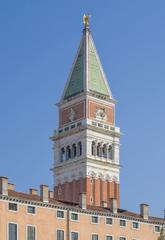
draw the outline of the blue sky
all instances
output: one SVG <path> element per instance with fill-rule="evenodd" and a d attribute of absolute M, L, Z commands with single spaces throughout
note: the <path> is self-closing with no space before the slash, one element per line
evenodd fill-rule
<path fill-rule="evenodd" d="M 59 100 L 82 34 L 82 14 L 91 13 L 91 28 L 93 37 L 113 93 L 118 102 L 116 109 L 116 125 L 120 127 L 123 134 L 121 141 L 121 199 L 121 207 L 130 210 L 139 211 L 139 204 L 144 202 L 150 204 L 150 214 L 162 216 L 165 205 L 165 193 L 164 189 L 165 175 L 165 139 L 165 37 L 165 1 L 161 0 L 124 0 L 79 1 L 75 0 L 65 1 L 47 0 L 23 1 L 19 0 L 11 1 L 6 0 L 0 2 L 0 126 L 0 175 L 8 176 L 11 182 L 15 183 L 17 191 L 27 191 L 29 187 L 37 187 L 42 183 L 53 186 L 53 177 L 50 171 L 53 161 L 52 143 L 49 139 L 58 123 L 57 110 L 55 104 Z"/>

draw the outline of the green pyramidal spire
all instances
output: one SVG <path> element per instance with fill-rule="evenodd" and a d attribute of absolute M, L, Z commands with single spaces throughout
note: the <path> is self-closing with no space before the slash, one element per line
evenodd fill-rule
<path fill-rule="evenodd" d="M 113 100 L 112 94 L 107 81 L 105 74 L 98 55 L 97 52 L 94 42 L 92 38 L 91 33 L 88 27 L 88 24 L 84 23 L 85 28 L 83 30 L 83 34 L 77 54 L 74 62 L 66 85 L 64 91 L 62 98 L 63 99 L 67 99 L 82 92 L 93 92 L 101 94 L 109 97 Z"/>

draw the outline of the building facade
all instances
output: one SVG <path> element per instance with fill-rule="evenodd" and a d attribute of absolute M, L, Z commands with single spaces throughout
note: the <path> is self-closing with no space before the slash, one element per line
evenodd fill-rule
<path fill-rule="evenodd" d="M 119 159 L 120 139 L 120 128 L 115 126 L 115 102 L 98 55 L 88 24 L 88 16 L 84 16 L 84 27 L 82 36 L 78 50 L 69 76 L 61 98 L 57 105 L 59 109 L 59 126 L 56 130 L 51 138 L 53 142 L 54 162 L 52 169 L 54 177 L 54 188 L 51 192 L 47 185 L 40 185 L 40 192 L 35 189 L 29 189 L 28 193 L 17 192 L 14 185 L 9 182 L 7 177 L 0 177 L 0 240 L 89 240 L 156 240 L 165 221 L 163 218 L 153 217 L 149 215 L 149 206 L 146 204 L 141 204 L 139 213 L 134 213 L 120 208 L 120 163 Z"/>

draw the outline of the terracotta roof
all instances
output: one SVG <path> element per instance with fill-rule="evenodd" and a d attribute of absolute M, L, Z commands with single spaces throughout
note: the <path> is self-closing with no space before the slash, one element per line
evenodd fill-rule
<path fill-rule="evenodd" d="M 19 198 L 25 200 L 42 201 L 41 200 L 39 195 L 34 195 L 26 193 L 18 192 L 12 190 L 8 190 L 8 195 L 14 197 Z"/>
<path fill-rule="evenodd" d="M 144 220 L 142 216 L 140 214 L 126 210 L 122 209 L 118 209 L 118 211 L 117 215 L 123 217 L 135 218 L 140 220 Z M 95 211 L 107 213 L 108 214 L 110 210 L 109 208 L 97 207 L 92 206 L 88 206 L 88 209 Z M 163 218 L 149 216 L 149 220 L 148 218 L 149 221 L 162 222 L 162 223 L 165 222 L 165 219 Z"/>
<path fill-rule="evenodd" d="M 28 201 L 34 201 L 38 202 L 43 203 L 40 196 L 27 193 L 17 192 L 12 190 L 8 190 L 8 195 L 9 197 L 13 197 L 21 200 Z M 77 203 L 56 200 L 55 198 L 50 198 L 48 204 L 54 204 L 60 207 L 73 208 L 78 211 L 82 211 L 82 210 Z M 131 218 L 136 219 L 142 221 L 144 221 L 143 217 L 140 214 L 125 210 L 121 209 L 118 209 L 118 213 L 115 215 L 118 217 L 127 218 Z M 108 214 L 112 213 L 109 208 L 92 206 L 87 206 L 87 209 L 84 211 L 93 212 L 93 214 Z M 149 216 L 148 222 L 149 221 L 155 223 L 165 223 L 165 219 L 163 218 Z"/>
<path fill-rule="evenodd" d="M 22 200 L 28 200 L 33 201 L 42 202 L 41 197 L 38 195 L 26 193 L 13 191 L 14 190 L 8 190 L 8 196 L 9 196 L 21 199 Z M 52 204 L 60 204 L 68 206 L 75 206 L 78 204 L 63 201 L 59 201 L 54 198 L 49 198 L 49 203 Z"/>

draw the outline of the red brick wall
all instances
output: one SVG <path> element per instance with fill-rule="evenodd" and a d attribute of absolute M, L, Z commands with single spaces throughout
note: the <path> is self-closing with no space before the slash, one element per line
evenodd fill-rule
<path fill-rule="evenodd" d="M 105 181 L 100 179 L 93 179 L 91 182 L 91 178 L 87 177 L 85 178 L 81 178 L 78 180 L 74 180 L 71 182 L 67 182 L 61 185 L 56 186 L 54 189 L 55 198 L 59 200 L 62 200 L 77 203 L 79 202 L 79 197 L 80 193 L 85 192 L 87 193 L 87 203 L 88 205 L 101 206 L 102 202 L 106 202 L 108 206 L 109 202 L 110 197 L 111 198 L 115 198 L 117 199 L 118 207 L 120 206 L 120 187 L 118 183 L 114 182 Z M 93 203 L 91 203 L 91 198 L 93 199 Z"/>
<path fill-rule="evenodd" d="M 96 206 L 100 206 L 101 194 L 101 188 L 100 190 L 101 184 L 101 180 L 99 179 L 95 179 L 94 182 L 94 190 L 95 188 L 94 193 L 94 205 Z"/>

